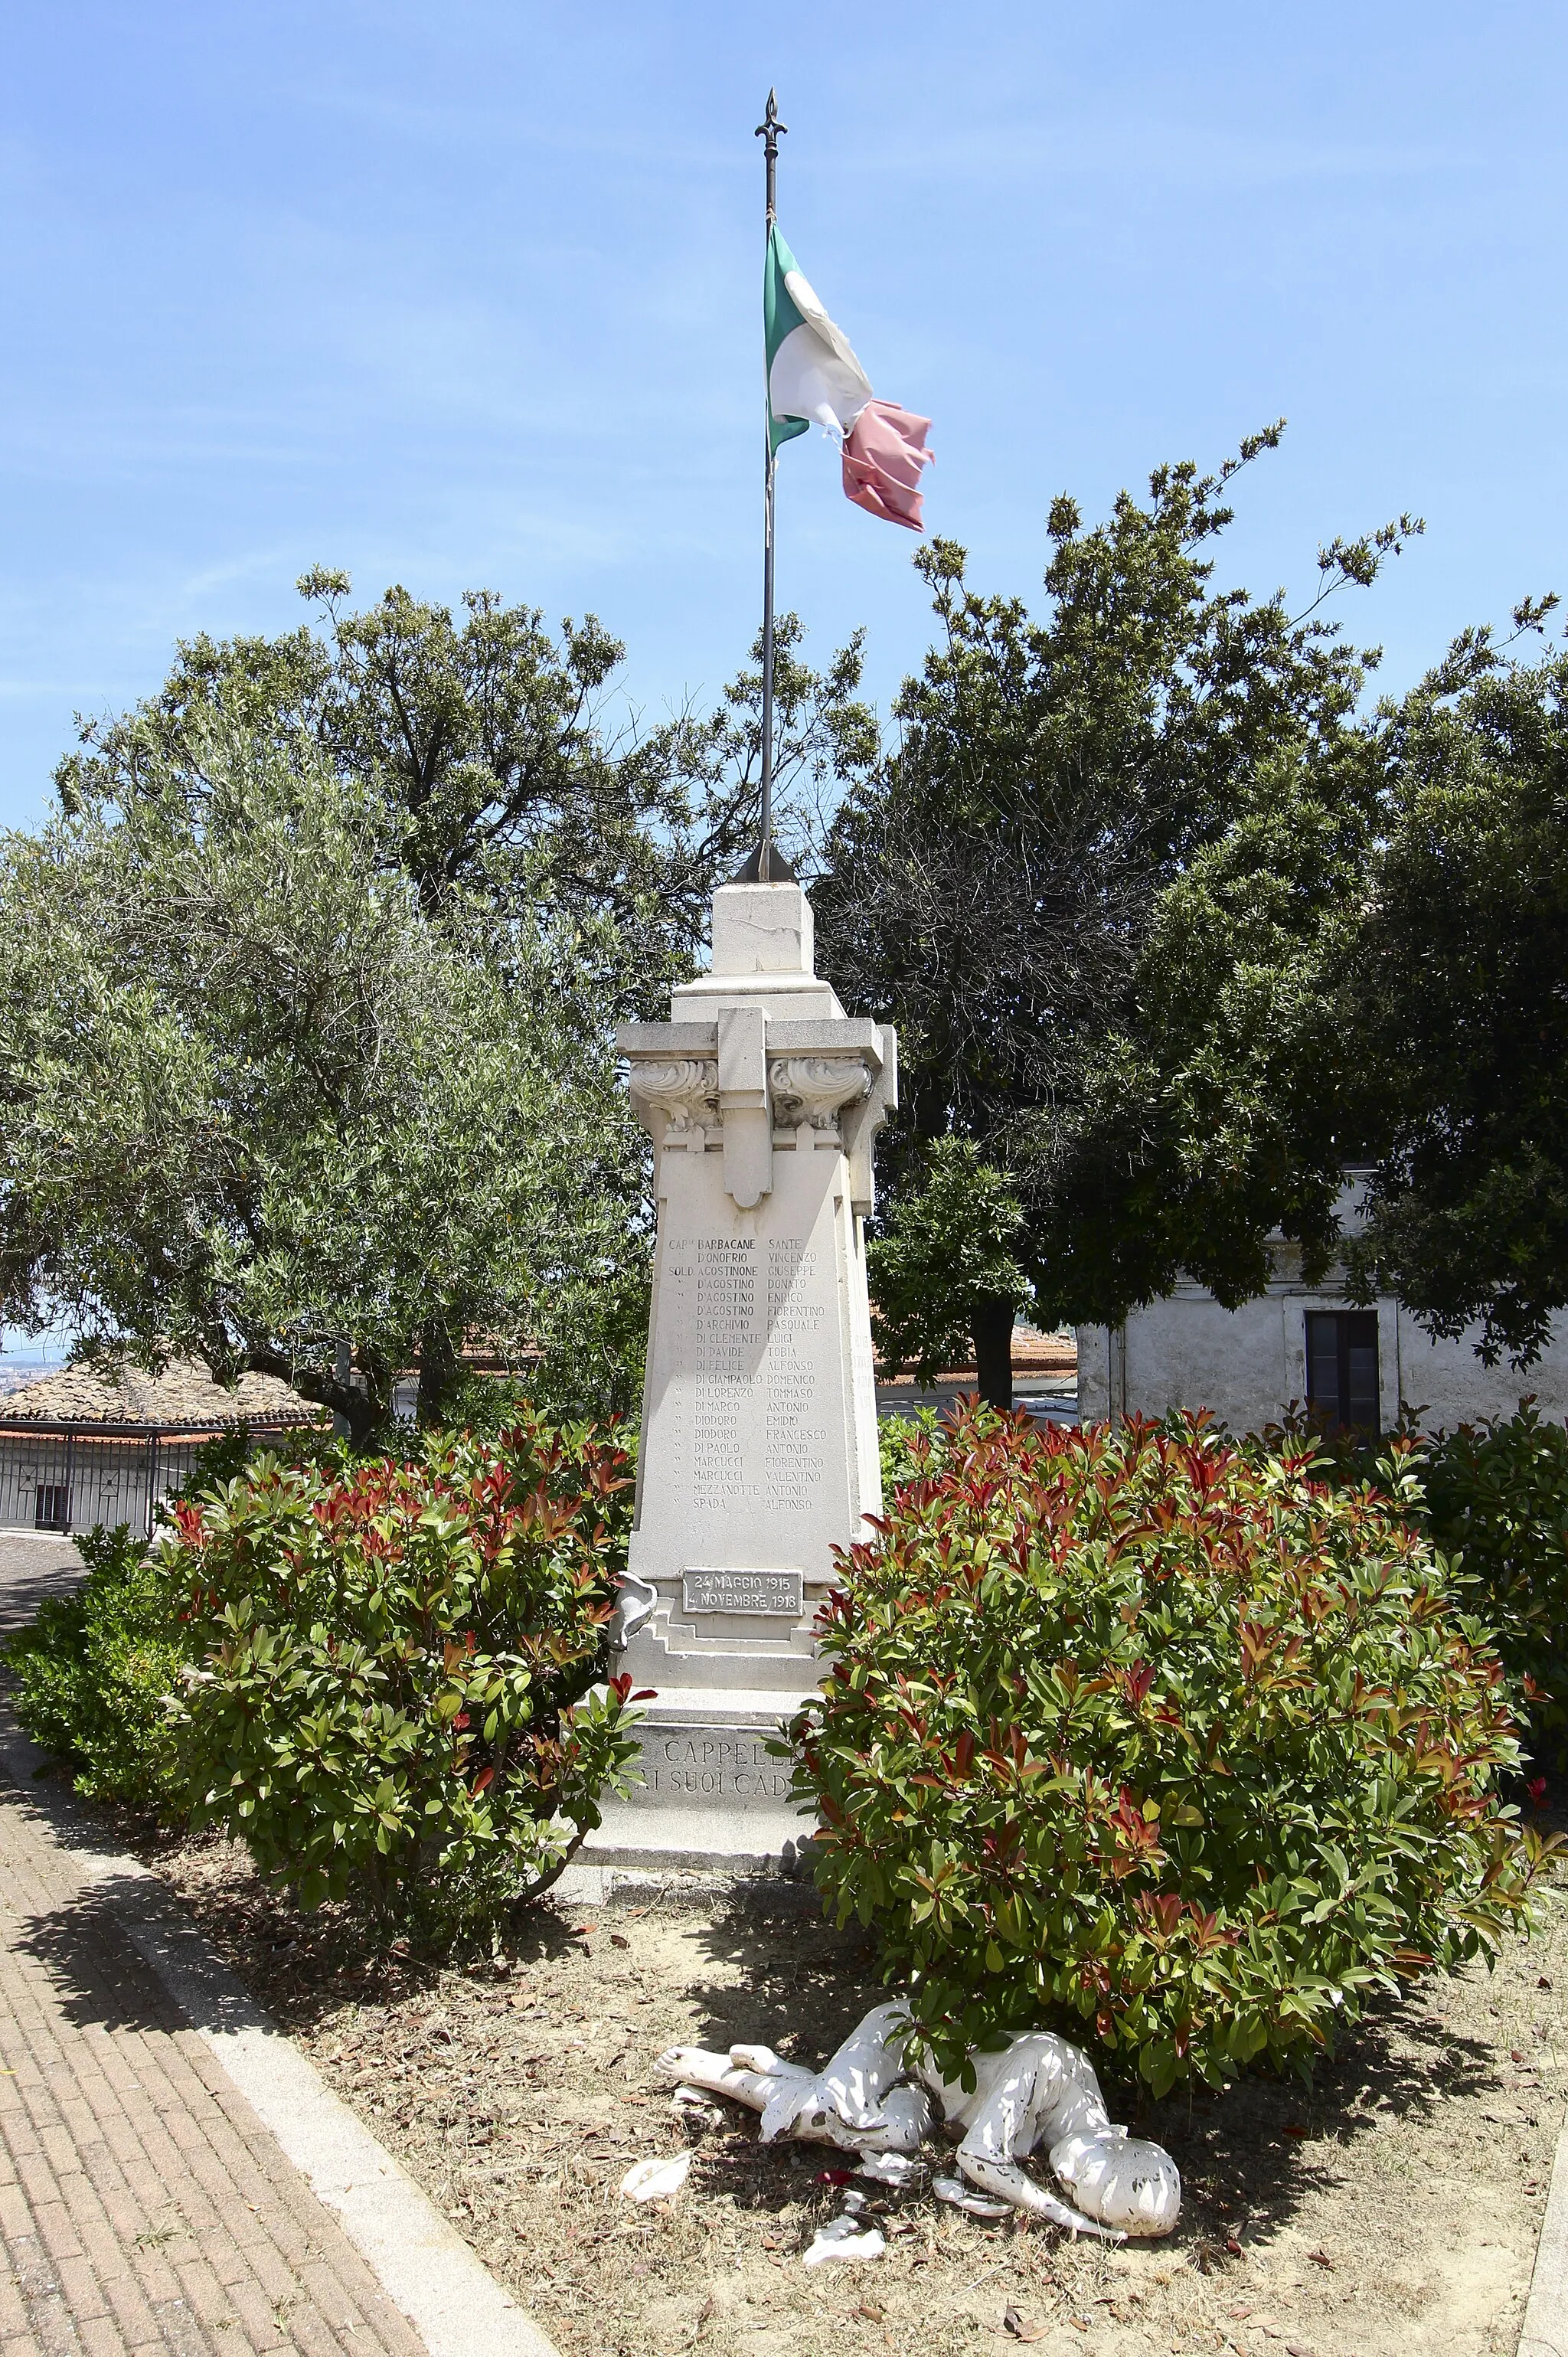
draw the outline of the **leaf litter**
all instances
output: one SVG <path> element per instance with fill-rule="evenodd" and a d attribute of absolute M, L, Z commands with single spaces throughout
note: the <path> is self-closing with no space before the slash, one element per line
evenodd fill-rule
<path fill-rule="evenodd" d="M 802 2256 L 845 2204 L 817 2147 L 759 2146 L 754 2115 L 731 2106 L 675 2108 L 650 2065 L 668 2044 L 767 2043 L 807 2064 L 822 2059 L 883 1993 L 867 1948 L 823 1923 L 809 1894 L 786 1885 L 682 1893 L 633 1889 L 637 1905 L 534 1913 L 496 1954 L 460 1967 L 392 1950 L 374 1954 L 337 1910 L 305 1918 L 258 1883 L 242 1851 L 213 1839 L 144 1847 L 251 1988 L 557 2343 L 564 2357 L 637 2357 L 699 2346 L 706 2357 L 940 2357 L 1028 2342 L 1053 2356 L 1158 2357 L 1189 2344 L 1259 2357 L 1294 2345 L 1316 2357 L 1500 2357 L 1516 2344 L 1568 2081 L 1568 2018 L 1552 1990 L 1568 1967 L 1568 1900 L 1554 1887 L 1541 1934 L 1509 1947 L 1491 1977 L 1475 1969 L 1382 2007 L 1305 2093 L 1298 2084 L 1251 2080 L 1222 2096 L 1179 2091 L 1156 2106 L 1121 2088 L 1119 2112 L 1171 2148 L 1184 2172 L 1184 2219 L 1170 2241 L 1112 2250 L 1020 2221 L 980 2219 L 933 2201 L 922 2172 L 910 2188 L 869 2183 L 853 2228 L 884 2244 L 879 2255 L 806 2270 Z M 617 2189 L 638 2164 L 679 2161 L 689 2170 L 678 2198 L 632 2204 Z M 1505 2125 L 1487 2120 L 1505 2088 L 1518 2098 Z M 1514 2052 L 1530 2056 L 1531 2085 L 1520 2087 Z"/>

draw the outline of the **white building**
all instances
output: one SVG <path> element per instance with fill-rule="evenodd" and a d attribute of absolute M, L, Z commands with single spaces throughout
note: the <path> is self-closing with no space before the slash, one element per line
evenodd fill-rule
<path fill-rule="evenodd" d="M 1197 1284 L 1181 1281 L 1169 1296 L 1131 1314 L 1123 1326 L 1078 1328 L 1079 1413 L 1084 1423 L 1129 1413 L 1159 1417 L 1176 1409 L 1205 1407 L 1232 1430 L 1257 1429 L 1308 1405 L 1324 1419 L 1381 1434 L 1394 1427 L 1403 1407 L 1428 1431 L 1512 1414 L 1525 1395 L 1533 1395 L 1544 1417 L 1568 1418 L 1568 1334 L 1559 1326 L 1541 1357 L 1526 1370 L 1485 1365 L 1475 1350 L 1479 1327 L 1455 1340 L 1434 1341 L 1406 1308 L 1387 1296 L 1365 1309 L 1348 1303 L 1332 1273 L 1320 1287 L 1301 1283 L 1299 1250 L 1275 1238 L 1273 1277 L 1265 1294 L 1230 1312 Z M 1354 1230 L 1359 1191 L 1353 1178 L 1339 1206 L 1342 1227 Z"/>

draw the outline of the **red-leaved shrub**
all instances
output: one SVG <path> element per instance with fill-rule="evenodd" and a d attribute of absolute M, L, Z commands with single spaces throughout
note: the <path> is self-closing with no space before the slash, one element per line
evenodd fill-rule
<path fill-rule="evenodd" d="M 1161 2093 L 1189 2072 L 1219 2083 L 1257 2056 L 1300 2069 L 1374 1991 L 1490 1952 L 1527 1916 L 1529 1881 L 1545 1846 L 1498 1794 L 1520 1754 L 1491 1634 L 1466 1609 L 1466 1588 L 1403 1516 L 1397 1460 L 1387 1489 L 1332 1490 L 1313 1479 L 1306 1455 L 1238 1448 L 1199 1423 L 1044 1431 L 971 1405 L 950 1425 L 910 1440 L 913 1476 L 896 1492 L 878 1537 L 850 1549 L 819 1626 L 830 1674 L 792 1724 L 797 1792 L 821 1810 L 814 1872 L 839 1917 L 873 1927 L 887 1976 L 908 1986 L 917 2023 L 948 2069 L 976 2043 L 1038 2023 L 1082 2024 Z"/>
<path fill-rule="evenodd" d="M 527 1412 L 494 1441 L 467 1434 L 424 1437 L 404 1455 L 322 1469 L 260 1457 L 242 1477 L 176 1509 L 176 1530 L 161 1547 L 162 1568 L 182 1592 L 194 1668 L 178 1742 L 200 1822 L 220 1822 L 247 1844 L 265 1878 L 292 1887 L 306 1906 L 344 1897 L 381 1916 L 454 1926 L 544 1889 L 599 1818 L 598 1797 L 621 1782 L 637 1749 L 629 1681 L 607 1677 L 607 1629 L 624 1558 L 631 1491 L 627 1457 L 615 1437 L 584 1426 L 553 1427 Z"/>

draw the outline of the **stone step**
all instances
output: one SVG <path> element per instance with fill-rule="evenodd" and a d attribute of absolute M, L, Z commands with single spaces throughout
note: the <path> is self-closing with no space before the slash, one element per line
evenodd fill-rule
<path fill-rule="evenodd" d="M 671 1721 L 733 1727 L 765 1727 L 770 1733 L 781 1721 L 793 1714 L 815 1689 L 800 1687 L 782 1689 L 736 1686 L 659 1686 L 654 1701 L 645 1706 L 647 1725 L 658 1726 Z"/>
<path fill-rule="evenodd" d="M 640 1727 L 642 1781 L 620 1806 L 646 1817 L 705 1807 L 727 1815 L 789 1809 L 790 1763 L 767 1749 L 776 1731 L 777 1719 L 732 1719 L 705 1711 L 700 1718 L 662 1715 Z"/>
<path fill-rule="evenodd" d="M 783 1717 L 805 1696 L 734 1687 L 661 1691 L 640 1727 L 643 1781 L 628 1798 L 607 1803 L 603 1824 L 579 1853 L 583 1864 L 630 1867 L 700 1867 L 718 1871 L 789 1871 L 800 1842 L 810 1836 L 813 1820 L 798 1813 L 789 1796 L 789 1763 L 767 1749 Z"/>
<path fill-rule="evenodd" d="M 745 1874 L 788 1873 L 798 1869 L 800 1845 L 810 1839 L 814 1822 L 786 1806 L 729 1808 L 722 1803 L 650 1808 L 623 1802 L 607 1803 L 602 1826 L 588 1836 L 577 1857 L 582 1867 L 650 1872 L 665 1870 Z"/>

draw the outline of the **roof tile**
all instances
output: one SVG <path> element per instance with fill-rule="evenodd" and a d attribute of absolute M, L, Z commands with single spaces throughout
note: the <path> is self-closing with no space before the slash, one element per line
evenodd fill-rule
<path fill-rule="evenodd" d="M 81 1423 L 137 1424 L 163 1429 L 224 1426 L 246 1419 L 269 1423 L 317 1422 L 323 1412 L 277 1376 L 244 1373 L 231 1390 L 221 1386 L 203 1361 L 176 1360 L 159 1376 L 128 1364 L 117 1372 L 86 1365 L 70 1365 L 23 1386 L 0 1402 L 0 1421 L 30 1420 Z"/>

